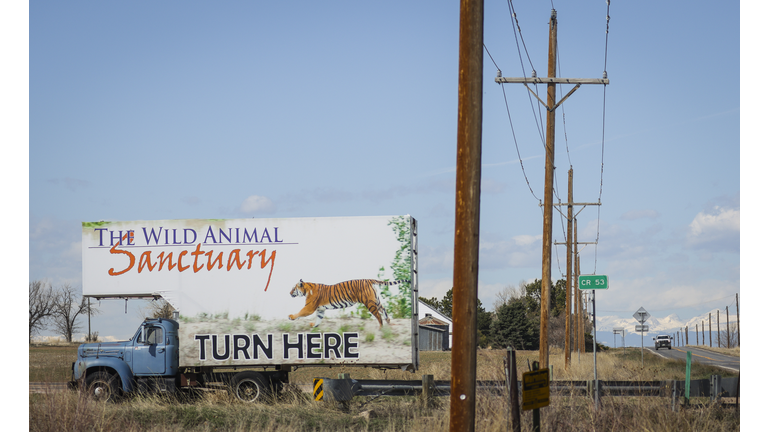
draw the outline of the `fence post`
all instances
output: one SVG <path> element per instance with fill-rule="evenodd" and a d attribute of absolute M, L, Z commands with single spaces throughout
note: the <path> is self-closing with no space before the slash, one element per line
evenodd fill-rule
<path fill-rule="evenodd" d="M 685 404 L 688 405 L 690 397 L 690 392 L 691 372 L 691 368 L 692 352 L 687 350 L 686 370 L 685 393 L 684 398 L 685 396 Z"/>
<path fill-rule="evenodd" d="M 672 411 L 675 412 L 677 411 L 677 390 L 676 381 L 672 380 Z"/>
<path fill-rule="evenodd" d="M 711 375 L 710 380 L 710 402 L 716 402 L 720 400 L 720 394 L 722 386 L 721 381 L 721 375 Z"/>
<path fill-rule="evenodd" d="M 432 398 L 434 393 L 435 387 L 435 379 L 434 375 L 421 375 L 421 403 L 423 407 L 427 407 L 432 406 Z"/>
<path fill-rule="evenodd" d="M 518 390 L 517 370 L 516 363 L 516 353 L 514 349 L 508 346 L 507 360 L 508 368 L 507 377 L 508 375 L 508 383 L 510 387 L 510 403 L 512 422 L 512 428 L 513 432 L 521 432 L 521 427 L 520 408 Z"/>

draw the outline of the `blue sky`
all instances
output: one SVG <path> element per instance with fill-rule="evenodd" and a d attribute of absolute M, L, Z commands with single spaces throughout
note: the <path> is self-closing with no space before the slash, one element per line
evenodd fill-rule
<path fill-rule="evenodd" d="M 452 285 L 457 108 L 459 7 L 457 2 L 226 2 L 34 2 L 29 6 L 28 279 L 46 279 L 56 286 L 81 284 L 80 221 L 212 218 L 352 216 L 412 214 L 419 222 L 421 296 L 441 298 Z M 507 2 L 485 2 L 484 65 L 482 175 L 479 298 L 488 310 L 502 289 L 540 277 L 544 152 L 541 129 L 545 115 L 522 84 L 494 84 L 498 64 L 504 77 L 547 75 L 547 23 L 554 3 L 559 22 L 558 76 L 573 78 L 600 78 L 606 70 L 610 86 L 582 86 L 556 112 L 556 200 L 567 201 L 567 171 L 573 167 L 575 201 L 603 204 L 582 209 L 578 218 L 578 241 L 600 243 L 582 246 L 581 273 L 609 274 L 610 290 L 598 294 L 597 314 L 631 316 L 641 305 L 656 317 L 676 313 L 683 319 L 731 304 L 740 287 L 740 137 L 740 10 L 736 2 L 612 2 L 606 48 L 606 2 L 513 2 L 522 34 L 516 34 Z M 99 334 L 126 337 L 138 326 L 137 305 L 103 300 L 104 313 L 92 322 Z M 565 273 L 565 247 L 555 246 L 552 275 L 555 280 Z M 555 212 L 554 241 L 564 242 L 564 220 Z"/>

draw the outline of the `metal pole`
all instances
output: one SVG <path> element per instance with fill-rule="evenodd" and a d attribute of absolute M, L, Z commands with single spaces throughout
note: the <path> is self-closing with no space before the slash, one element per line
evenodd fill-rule
<path fill-rule="evenodd" d="M 597 350 L 596 349 L 596 301 L 595 297 L 596 291 L 592 290 L 593 321 L 593 353 L 594 371 L 595 393 L 594 397 L 595 403 L 595 410 L 599 409 L 599 388 L 597 371 L 596 354 Z"/>
<path fill-rule="evenodd" d="M 477 295 L 480 207 L 482 113 L 483 31 L 484 4 L 482 0 L 461 0 L 460 12 L 458 119 L 454 259 L 454 301 L 453 305 L 454 337 L 452 352 L 450 411 L 450 432 L 475 431 L 477 323 Z"/>
<path fill-rule="evenodd" d="M 712 347 L 712 330 L 711 315 L 711 311 L 709 314 L 709 346 Z"/>
<path fill-rule="evenodd" d="M 547 126 L 546 139 L 544 201 L 542 264 L 540 328 L 539 362 L 546 368 L 549 364 L 548 332 L 550 300 L 551 270 L 552 226 L 555 141 L 555 123 L 556 83 L 548 83 L 547 88 Z M 548 77 L 556 77 L 557 27 L 556 11 L 552 9 L 549 28 Z"/>
<path fill-rule="evenodd" d="M 91 340 L 92 335 L 91 324 L 91 306 L 90 297 L 88 297 L 88 334 L 86 340 L 86 342 L 95 342 Z"/>
<path fill-rule="evenodd" d="M 567 242 L 566 299 L 565 344 L 565 369 L 568 370 L 571 359 L 571 352 L 572 348 L 571 344 L 572 328 L 571 322 L 572 318 L 571 310 L 572 298 L 572 291 L 576 289 L 572 279 L 572 245 L 573 195 L 573 168 L 569 169 L 568 201 Z"/>

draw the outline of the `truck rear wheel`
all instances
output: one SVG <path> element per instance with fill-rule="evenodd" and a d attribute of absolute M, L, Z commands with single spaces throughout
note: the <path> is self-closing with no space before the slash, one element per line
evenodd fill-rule
<path fill-rule="evenodd" d="M 259 373 L 251 371 L 245 371 L 237 374 L 232 378 L 231 385 L 231 390 L 235 397 L 241 401 L 250 403 L 261 402 L 265 400 L 269 389 L 267 384 L 267 380 Z"/>
<path fill-rule="evenodd" d="M 88 375 L 86 379 L 86 390 L 90 396 L 97 400 L 106 401 L 112 401 L 116 400 L 119 391 L 117 383 L 117 378 L 113 375 L 104 371 L 100 371 Z"/>

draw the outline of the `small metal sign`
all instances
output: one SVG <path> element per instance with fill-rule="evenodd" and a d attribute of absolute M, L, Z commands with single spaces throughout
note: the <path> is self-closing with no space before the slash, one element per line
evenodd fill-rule
<path fill-rule="evenodd" d="M 522 410 L 529 410 L 550 406 L 549 369 L 540 369 L 539 370 L 523 373 L 522 380 Z"/>
<path fill-rule="evenodd" d="M 648 332 L 649 330 L 649 326 L 647 325 L 636 325 L 635 327 L 635 331 L 638 332 Z"/>
<path fill-rule="evenodd" d="M 644 324 L 651 315 L 650 313 L 646 311 L 642 306 L 633 316 L 636 320 L 642 324 Z"/>

